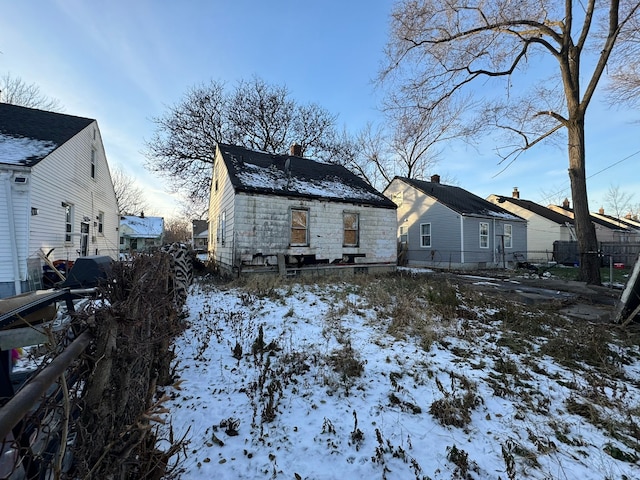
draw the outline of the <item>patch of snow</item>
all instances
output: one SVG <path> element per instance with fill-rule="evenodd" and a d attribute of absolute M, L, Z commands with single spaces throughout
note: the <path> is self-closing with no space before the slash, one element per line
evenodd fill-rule
<path fill-rule="evenodd" d="M 30 158 L 45 157 L 54 150 L 58 146 L 54 142 L 35 139 L 24 137 L 15 137 L 0 133 L 0 163 L 14 164 L 18 165 L 23 164 Z"/>
<path fill-rule="evenodd" d="M 579 478 L 583 480 L 610 478 L 639 478 L 640 468 L 635 464 L 617 460 L 604 451 L 607 444 L 620 445 L 613 437 L 566 408 L 566 400 L 576 398 L 576 385 L 590 391 L 589 379 L 547 357 L 520 357 L 496 342 L 501 330 L 493 328 L 489 309 L 475 308 L 480 322 L 454 321 L 450 328 L 433 323 L 441 339 L 425 349 L 413 338 L 398 339 L 387 333 L 391 321 L 382 310 L 371 307 L 347 282 L 333 286 L 297 285 L 274 290 L 269 298 L 240 290 L 194 285 L 188 299 L 189 327 L 175 342 L 179 383 L 166 391 L 174 439 L 186 434 L 189 441 L 182 480 L 209 478 L 223 479 L 292 478 L 308 479 L 507 478 L 504 449 L 513 456 L 517 479 Z M 472 409 L 469 424 L 463 427 L 441 425 L 429 409 L 440 400 L 461 398 L 466 390 L 461 377 L 474 384 L 478 405 Z M 348 379 L 331 366 L 328 360 L 348 344 L 363 367 L 362 376 Z M 517 394 L 496 394 L 496 386 L 509 377 L 497 373 L 496 361 L 514 363 L 525 383 L 507 386 L 526 395 L 528 407 Z M 624 392 L 631 411 L 638 402 L 640 389 L 631 383 L 608 379 L 613 392 Z M 262 329 L 265 343 L 273 342 L 278 348 L 261 354 L 250 353 Z M 451 459 L 453 448 L 467 455 L 468 475 L 463 475 Z M 630 374 L 637 370 L 638 360 L 624 370 Z M 473 336 L 464 333 L 469 329 L 487 328 Z M 567 444 L 555 439 L 561 433 Z M 241 355 L 233 356 L 234 348 L 241 350 Z"/>

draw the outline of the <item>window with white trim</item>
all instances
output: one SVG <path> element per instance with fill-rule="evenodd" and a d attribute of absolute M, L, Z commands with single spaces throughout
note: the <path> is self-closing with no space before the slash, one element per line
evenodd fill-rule
<path fill-rule="evenodd" d="M 504 224 L 504 230 L 503 228 L 504 238 L 504 248 L 512 248 L 512 225 L 510 224 Z"/>
<path fill-rule="evenodd" d="M 292 246 L 305 246 L 309 244 L 308 219 L 309 210 L 305 209 L 297 209 L 291 208 L 291 236 L 290 241 Z"/>
<path fill-rule="evenodd" d="M 92 148 L 91 153 L 91 164 L 90 168 L 91 174 L 91 178 L 96 178 L 96 150 Z"/>
<path fill-rule="evenodd" d="M 408 241 L 408 231 L 406 226 L 400 226 L 399 229 L 399 240 L 401 244 L 406 244 Z"/>
<path fill-rule="evenodd" d="M 425 224 L 420 224 L 420 229 L 421 247 L 428 248 L 432 247 L 431 246 L 431 223 L 423 223 Z"/>
<path fill-rule="evenodd" d="M 73 223 L 73 205 L 63 202 L 62 205 L 64 209 L 65 213 L 65 243 L 72 243 Z"/>
<path fill-rule="evenodd" d="M 98 224 L 97 226 L 99 235 L 104 235 L 104 212 L 101 212 L 101 210 L 98 214 Z"/>
<path fill-rule="evenodd" d="M 488 248 L 489 246 L 489 223 L 484 222 L 480 222 L 479 227 L 479 244 L 480 248 Z"/>

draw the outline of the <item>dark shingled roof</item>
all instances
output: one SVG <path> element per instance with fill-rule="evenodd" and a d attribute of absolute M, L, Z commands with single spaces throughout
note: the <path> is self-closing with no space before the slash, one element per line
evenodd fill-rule
<path fill-rule="evenodd" d="M 522 218 L 486 200 L 459 187 L 449 185 L 445 185 L 437 182 L 431 182 L 403 177 L 394 177 L 436 199 L 442 204 L 462 215 L 473 215 L 493 217 L 511 218 L 517 220 L 523 220 Z"/>
<path fill-rule="evenodd" d="M 288 155 L 278 155 L 250 150 L 242 147 L 219 144 L 218 149 L 227 168 L 233 188 L 238 192 L 305 198 L 368 205 L 391 209 L 397 208 L 394 203 L 362 179 L 340 165 L 322 163 L 306 158 Z"/>
<path fill-rule="evenodd" d="M 514 197 L 501 196 L 495 195 L 499 203 L 508 202 L 530 211 L 551 221 L 558 224 L 574 224 L 574 220 L 572 218 L 545 207 L 534 202 L 527 200 L 512 198 Z"/>
<path fill-rule="evenodd" d="M 86 118 L 18 106 L 4 103 L 0 103 L 0 133 L 11 137 L 33 139 L 55 143 L 57 148 L 65 143 L 95 120 Z M 48 155 L 39 155 L 27 158 L 24 164 L 31 166 L 37 163 Z"/>
<path fill-rule="evenodd" d="M 599 225 L 612 230 L 629 230 L 629 227 L 620 223 L 607 220 L 590 214 L 591 221 L 595 224 Z M 556 206 L 562 209 L 573 214 L 573 208 L 567 208 L 563 206 Z"/>

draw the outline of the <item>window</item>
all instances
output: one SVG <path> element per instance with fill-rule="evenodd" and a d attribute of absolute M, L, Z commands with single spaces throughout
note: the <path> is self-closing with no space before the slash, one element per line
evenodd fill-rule
<path fill-rule="evenodd" d="M 218 217 L 217 240 L 223 247 L 225 245 L 226 223 L 226 211 L 223 211 Z"/>
<path fill-rule="evenodd" d="M 359 241 L 359 214 L 353 213 L 343 212 L 343 223 L 344 231 L 343 246 L 357 246 Z"/>
<path fill-rule="evenodd" d="M 408 241 L 408 234 L 407 227 L 405 226 L 400 226 L 399 229 L 399 240 L 401 244 L 406 244 Z"/>
<path fill-rule="evenodd" d="M 480 222 L 479 226 L 480 232 L 480 248 L 488 248 L 489 246 L 489 224 L 485 222 Z"/>
<path fill-rule="evenodd" d="M 65 243 L 72 243 L 73 223 L 73 205 L 66 203 L 61 203 L 65 211 Z"/>
<path fill-rule="evenodd" d="M 98 227 L 97 225 L 99 235 L 103 235 L 104 233 L 104 212 L 99 212 L 98 215 Z"/>
<path fill-rule="evenodd" d="M 120 245 L 124 245 L 125 243 L 125 239 L 122 235 L 120 238 Z"/>
<path fill-rule="evenodd" d="M 503 232 L 504 234 L 504 247 L 507 248 L 512 248 L 512 225 L 510 224 L 506 224 L 505 223 Z"/>
<path fill-rule="evenodd" d="M 426 223 L 424 224 L 420 224 L 421 247 L 423 247 L 427 248 L 431 247 L 431 223 Z"/>
<path fill-rule="evenodd" d="M 291 209 L 291 245 L 303 246 L 308 245 L 308 209 Z"/>
<path fill-rule="evenodd" d="M 96 178 L 96 153 L 95 149 L 92 149 L 91 152 L 91 178 Z"/>

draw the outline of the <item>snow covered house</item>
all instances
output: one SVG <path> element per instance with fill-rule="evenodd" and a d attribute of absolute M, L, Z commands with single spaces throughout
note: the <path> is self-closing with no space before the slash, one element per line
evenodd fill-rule
<path fill-rule="evenodd" d="M 481 268 L 500 268 L 509 267 L 522 260 L 527 249 L 527 221 L 459 187 L 441 184 L 439 175 L 433 175 L 430 182 L 402 177 L 395 177 L 383 193 L 398 205 L 398 240 L 401 252 L 399 262 L 411 266 L 426 266 L 436 268 L 470 269 Z"/>
<path fill-rule="evenodd" d="M 294 274 L 312 270 L 316 272 L 339 269 L 360 272 L 395 269 L 397 255 L 395 234 L 396 226 L 395 204 L 361 179 L 342 166 L 317 162 L 303 157 L 297 145 L 292 146 L 290 155 L 276 155 L 249 150 L 238 146 L 219 144 L 216 150 L 209 207 L 209 257 L 224 271 L 236 273 L 266 271 Z"/>
<path fill-rule="evenodd" d="M 0 297 L 6 297 L 39 288 L 44 265 L 42 254 L 50 261 L 73 261 L 78 257 L 92 255 L 107 255 L 117 259 L 118 247 L 118 210 L 116 197 L 99 129 L 96 120 L 0 103 Z"/>
<path fill-rule="evenodd" d="M 140 216 L 124 215 L 120 217 L 120 240 L 119 242 L 121 254 L 128 254 L 142 252 L 150 252 L 162 246 L 164 238 L 164 217 L 147 217 L 142 212 Z"/>

